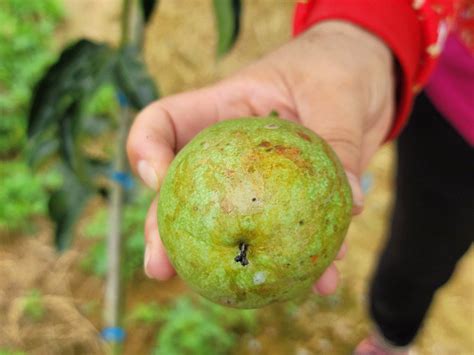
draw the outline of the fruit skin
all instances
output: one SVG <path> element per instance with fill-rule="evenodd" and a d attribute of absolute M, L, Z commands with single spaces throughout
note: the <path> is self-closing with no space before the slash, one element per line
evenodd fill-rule
<path fill-rule="evenodd" d="M 274 117 L 260 118 L 251 117 L 223 121 L 204 130 L 182 149 L 171 164 L 160 191 L 158 210 L 159 232 L 171 262 L 178 273 L 194 291 L 217 303 L 238 308 L 257 308 L 279 301 L 284 301 L 304 294 L 334 259 L 346 234 L 351 217 L 352 203 L 351 191 L 344 171 L 335 154 L 326 142 L 308 129 L 296 123 Z M 235 261 L 243 242 L 246 247 L 247 266 Z"/>

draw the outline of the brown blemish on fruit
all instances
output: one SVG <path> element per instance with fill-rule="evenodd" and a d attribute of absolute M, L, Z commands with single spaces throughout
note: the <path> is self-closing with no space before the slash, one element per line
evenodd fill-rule
<path fill-rule="evenodd" d="M 234 210 L 234 206 L 228 199 L 224 198 L 221 202 L 220 204 L 221 208 L 225 213 L 229 213 L 233 211 Z"/>
<path fill-rule="evenodd" d="M 258 146 L 258 147 L 262 147 L 267 148 L 271 147 L 273 145 L 268 141 L 262 141 Z"/>
<path fill-rule="evenodd" d="M 301 151 L 299 148 L 280 145 L 276 145 L 274 148 L 275 153 L 276 153 L 292 161 L 300 168 L 304 170 L 306 170 L 310 173 L 313 174 L 313 169 L 311 165 L 311 163 L 304 159 L 301 155 Z"/>
<path fill-rule="evenodd" d="M 311 142 L 311 137 L 303 132 L 299 131 L 297 133 L 299 137 L 300 137 L 305 140 L 309 142 Z"/>
<path fill-rule="evenodd" d="M 283 155 L 288 158 L 292 160 L 293 160 L 299 156 L 301 152 L 298 148 L 294 147 L 289 147 L 280 145 L 276 145 L 275 148 L 275 152 L 278 154 Z"/>
<path fill-rule="evenodd" d="M 317 261 L 319 257 L 318 255 L 313 255 L 311 256 L 310 256 L 312 264 L 315 264 Z"/>

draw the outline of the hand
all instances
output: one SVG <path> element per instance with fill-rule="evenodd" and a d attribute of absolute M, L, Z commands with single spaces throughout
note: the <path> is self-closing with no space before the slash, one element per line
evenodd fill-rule
<path fill-rule="evenodd" d="M 363 196 L 359 183 L 359 176 L 388 133 L 394 109 L 394 87 L 393 60 L 389 49 L 376 37 L 356 26 L 340 21 L 326 21 L 315 26 L 300 36 L 225 80 L 204 88 L 164 98 L 151 104 L 138 115 L 130 132 L 127 149 L 131 166 L 151 189 L 158 190 L 168 167 L 177 152 L 201 130 L 221 120 L 243 116 L 267 115 L 275 109 L 281 117 L 297 121 L 316 132 L 330 144 L 342 162 L 352 187 L 354 202 L 354 214 L 360 213 L 363 205 Z M 165 281 L 175 273 L 167 257 L 158 233 L 156 213 L 156 200 L 149 211 L 145 226 L 146 245 L 145 262 L 145 271 L 149 277 Z M 333 263 L 312 288 L 321 294 L 330 294 L 336 290 L 339 274 Z M 344 246 L 338 256 L 343 257 L 346 250 Z"/>

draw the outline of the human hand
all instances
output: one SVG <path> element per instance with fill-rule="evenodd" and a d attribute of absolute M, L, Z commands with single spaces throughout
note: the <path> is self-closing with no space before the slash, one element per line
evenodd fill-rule
<path fill-rule="evenodd" d="M 152 103 L 137 116 L 129 135 L 127 149 L 132 168 L 151 189 L 158 190 L 168 168 L 176 153 L 201 130 L 221 120 L 245 116 L 264 116 L 275 110 L 284 118 L 296 121 L 313 130 L 330 144 L 343 164 L 352 188 L 354 203 L 354 214 L 360 213 L 363 205 L 363 196 L 359 182 L 359 176 L 388 133 L 394 109 L 394 85 L 393 60 L 389 49 L 378 38 L 358 27 L 341 21 L 327 21 L 319 24 L 263 58 L 224 80 L 208 87 L 167 97 Z M 159 236 L 156 212 L 156 200 L 151 205 L 145 224 L 146 249 L 145 256 L 145 272 L 149 277 L 164 280 L 171 278 L 175 272 L 167 257 Z M 312 288 L 320 294 L 330 294 L 336 290 L 339 276 L 336 266 L 332 263 Z M 347 247 L 343 246 L 337 258 L 344 256 Z"/>

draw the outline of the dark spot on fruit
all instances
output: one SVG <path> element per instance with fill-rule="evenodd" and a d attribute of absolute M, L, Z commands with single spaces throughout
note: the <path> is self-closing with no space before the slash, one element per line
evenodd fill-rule
<path fill-rule="evenodd" d="M 271 147 L 272 145 L 270 142 L 266 141 L 262 141 L 258 146 L 258 147 L 262 147 L 267 148 Z"/>
<path fill-rule="evenodd" d="M 278 146 L 275 146 L 275 151 L 276 153 L 284 156 L 289 159 L 294 160 L 300 155 L 300 151 L 298 148 L 294 147 L 288 147 L 280 145 L 276 145 Z"/>
<path fill-rule="evenodd" d="M 227 199 L 225 198 L 221 201 L 220 205 L 221 209 L 226 213 L 231 213 L 234 209 L 234 205 Z"/>
<path fill-rule="evenodd" d="M 310 255 L 311 261 L 314 265 L 317 261 L 319 257 L 317 256 L 319 255 L 312 255 L 311 257 Z"/>
<path fill-rule="evenodd" d="M 248 245 L 246 243 L 242 242 L 240 242 L 239 245 L 239 253 L 234 259 L 235 262 L 240 262 L 242 266 L 245 266 L 249 264 L 249 262 L 247 258 Z"/>
<path fill-rule="evenodd" d="M 311 142 L 311 137 L 308 135 L 300 131 L 296 133 L 299 135 L 297 136 L 299 136 L 303 139 L 309 142 Z"/>
<path fill-rule="evenodd" d="M 253 199 L 252 197 L 252 202 L 254 202 L 258 200 L 254 197 Z"/>
<path fill-rule="evenodd" d="M 300 220 L 298 223 L 300 224 L 298 225 L 303 225 L 304 224 L 304 220 Z"/>
<path fill-rule="evenodd" d="M 250 166 L 247 170 L 248 172 L 253 173 L 255 170 L 256 169 L 252 166 Z"/>
<path fill-rule="evenodd" d="M 272 148 L 268 148 L 264 150 L 267 152 L 270 152 L 274 149 Z"/>

